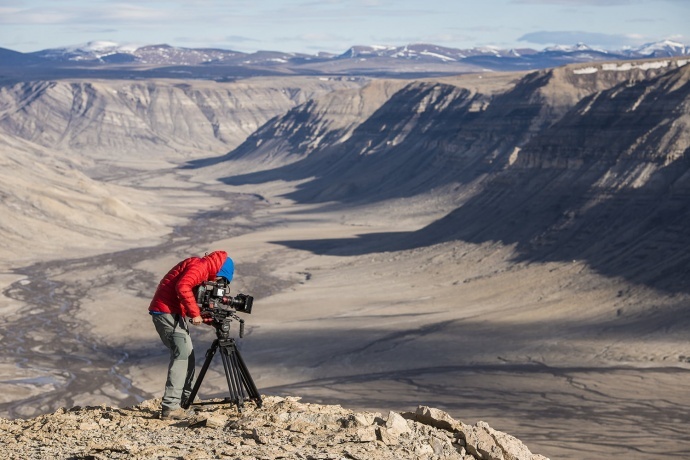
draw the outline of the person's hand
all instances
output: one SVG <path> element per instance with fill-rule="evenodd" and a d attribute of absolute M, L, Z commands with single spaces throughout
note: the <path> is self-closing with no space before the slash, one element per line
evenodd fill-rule
<path fill-rule="evenodd" d="M 194 317 L 191 319 L 191 323 L 194 325 L 197 325 L 202 324 L 202 317 L 200 316 L 196 316 L 198 317 Z"/>

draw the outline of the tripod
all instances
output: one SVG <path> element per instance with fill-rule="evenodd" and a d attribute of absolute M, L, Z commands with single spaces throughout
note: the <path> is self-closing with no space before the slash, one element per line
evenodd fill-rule
<path fill-rule="evenodd" d="M 216 329 L 216 338 L 206 353 L 205 361 L 193 388 L 188 397 L 182 401 L 181 405 L 185 410 L 191 405 L 218 404 L 214 402 L 207 402 L 193 403 L 207 371 L 216 352 L 220 348 L 222 361 L 229 390 L 230 396 L 225 398 L 224 403 L 235 404 L 241 412 L 245 400 L 254 400 L 258 407 L 262 407 L 262 400 L 236 345 L 235 340 L 229 336 L 231 317 L 240 321 L 240 338 L 243 334 L 243 326 L 244 320 L 229 312 L 227 317 L 219 321 L 214 319 L 213 324 Z"/>

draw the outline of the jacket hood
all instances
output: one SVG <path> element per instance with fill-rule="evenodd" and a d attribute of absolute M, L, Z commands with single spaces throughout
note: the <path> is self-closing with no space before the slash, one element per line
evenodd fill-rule
<path fill-rule="evenodd" d="M 213 279 L 221 268 L 225 262 L 228 256 L 226 251 L 215 251 L 208 254 L 203 257 L 207 264 L 209 275 Z"/>

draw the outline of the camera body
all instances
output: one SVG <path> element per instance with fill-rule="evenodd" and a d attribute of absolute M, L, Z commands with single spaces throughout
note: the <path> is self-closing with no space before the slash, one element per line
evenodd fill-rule
<path fill-rule="evenodd" d="M 254 297 L 240 293 L 233 297 L 230 294 L 229 283 L 224 277 L 214 281 L 206 281 L 197 287 L 196 300 L 199 306 L 203 316 L 209 317 L 215 320 L 222 320 L 232 315 L 233 311 L 251 314 Z"/>

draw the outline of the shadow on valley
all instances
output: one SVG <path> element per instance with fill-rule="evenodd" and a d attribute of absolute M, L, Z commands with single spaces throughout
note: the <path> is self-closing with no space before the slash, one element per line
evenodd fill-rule
<path fill-rule="evenodd" d="M 516 261 L 538 262 L 584 260 L 597 272 L 610 277 L 617 277 L 672 293 L 690 293 L 690 173 L 690 162 L 683 161 L 658 171 L 645 188 L 597 194 L 589 182 L 582 183 L 582 171 L 557 171 L 543 172 L 536 178 L 529 174 L 489 183 L 483 191 L 446 216 L 417 231 L 363 234 L 353 238 L 288 241 L 273 241 L 278 244 L 319 254 L 350 256 L 411 249 L 459 240 L 478 244 L 495 241 L 516 247 Z"/>
<path fill-rule="evenodd" d="M 349 379 L 376 380 L 376 376 L 391 378 L 423 371 L 443 373 L 452 369 L 478 372 L 548 374 L 562 376 L 570 372 L 585 373 L 601 373 L 630 370 L 675 373 L 690 373 L 678 364 L 690 360 L 688 356 L 667 356 L 645 369 L 627 365 L 587 366 L 554 366 L 541 363 L 544 351 L 560 356 L 567 351 L 554 351 L 554 347 L 573 347 L 565 338 L 574 337 L 608 345 L 622 341 L 636 339 L 661 331 L 681 331 L 690 326 L 690 314 L 680 304 L 654 315 L 648 312 L 635 313 L 621 319 L 613 311 L 610 320 L 593 322 L 547 321 L 517 326 L 509 322 L 475 321 L 470 319 L 433 321 L 429 319 L 430 312 L 418 315 L 427 319 L 415 320 L 397 330 L 373 327 L 360 327 L 356 322 L 409 318 L 416 315 L 357 315 L 356 319 L 344 316 L 327 318 L 332 323 L 324 327 L 323 318 L 301 321 L 303 328 L 268 331 L 256 325 L 262 313 L 259 307 L 254 313 L 255 318 L 242 316 L 247 321 L 245 337 L 236 341 L 251 374 L 258 369 L 282 368 L 303 369 L 306 375 L 327 376 L 342 383 Z M 123 348 L 131 360 L 158 356 L 165 362 L 165 351 L 152 330 L 152 339 L 145 343 L 130 343 Z M 203 326 L 193 330 L 197 364 L 201 365 L 215 336 L 211 327 Z M 216 355 L 211 368 L 222 372 L 222 360 Z M 236 337 L 238 324 L 231 323 L 231 334 Z M 535 345 L 535 336 L 545 349 Z M 523 356 L 531 350 L 536 357 Z M 675 334 L 679 341 L 683 340 L 680 334 Z"/>
<path fill-rule="evenodd" d="M 415 322 L 406 329 L 396 330 L 352 326 L 353 318 L 330 318 L 343 321 L 324 328 L 317 317 L 313 323 L 304 320 L 304 329 L 274 330 L 254 329 L 239 343 L 243 357 L 262 394 L 301 396 L 305 401 L 334 404 L 365 409 L 412 410 L 419 404 L 441 407 L 461 414 L 464 420 L 508 416 L 520 421 L 531 420 L 546 426 L 559 425 L 563 419 L 581 425 L 620 427 L 621 423 L 640 424 L 641 417 L 651 430 L 673 429 L 677 424 L 690 421 L 686 404 L 670 404 L 662 393 L 655 393 L 661 375 L 670 380 L 686 378 L 689 371 L 678 365 L 684 356 L 672 357 L 640 367 L 622 365 L 547 365 L 541 362 L 541 347 L 534 347 L 536 336 L 547 350 L 558 342 L 563 347 L 573 347 L 566 337 L 586 338 L 606 344 L 643 336 L 666 322 L 681 330 L 689 326 L 689 315 L 675 319 L 669 318 L 650 320 L 646 315 L 631 319 L 630 327 L 613 327 L 614 322 L 576 324 L 566 321 L 551 321 L 517 327 L 513 324 L 466 320 L 428 322 L 420 326 Z M 220 358 L 216 357 L 211 367 L 212 373 L 200 391 L 201 398 L 219 398 L 227 395 Z M 127 351 L 131 357 L 143 356 L 152 359 L 153 344 L 131 345 Z M 288 383 L 272 386 L 261 385 L 262 372 L 283 376 Z M 199 365 L 203 360 L 203 351 L 211 344 L 199 339 L 198 333 L 194 338 Z M 627 378 L 637 383 L 628 392 L 622 392 L 612 382 Z M 523 353 L 535 352 L 535 362 Z M 213 381 L 220 392 L 209 385 Z M 158 359 L 166 361 L 162 353 Z"/>

